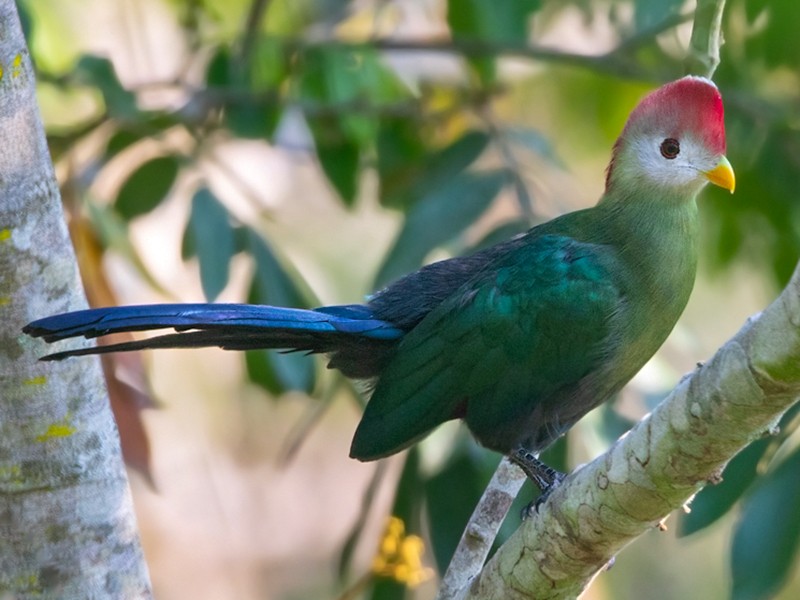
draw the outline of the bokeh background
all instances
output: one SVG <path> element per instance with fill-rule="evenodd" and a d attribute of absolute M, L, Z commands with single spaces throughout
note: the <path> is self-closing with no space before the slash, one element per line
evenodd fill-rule
<path fill-rule="evenodd" d="M 246 301 L 298 306 L 357 302 L 394 278 L 433 260 L 471 251 L 567 211 L 593 204 L 602 192 L 609 151 L 629 111 L 647 90 L 684 74 L 696 3 L 680 0 L 214 0 L 28 0 L 19 2 L 38 75 L 39 99 L 87 292 L 92 305 L 185 301 Z M 414 450 L 375 465 L 348 459 L 349 442 L 364 403 L 360 390 L 315 358 L 260 352 L 246 355 L 212 349 L 142 353 L 104 358 L 150 572 L 158 598 L 428 598 L 498 457 L 475 446 L 457 423 L 442 427 Z M 729 157 L 738 175 L 736 195 L 710 188 L 701 196 L 704 230 L 699 278 L 688 309 L 665 346 L 613 403 L 587 416 L 546 457 L 563 471 L 595 457 L 778 293 L 800 255 L 800 6 L 793 0 L 728 0 L 724 15 L 722 60 L 715 77 L 726 101 Z M 585 598 L 797 598 L 800 588 L 796 556 L 800 531 L 799 455 L 792 412 L 777 437 L 758 441 L 732 462 L 721 484 L 699 494 L 689 514 L 670 516 L 667 531 L 647 534 L 620 554 L 613 569 L 598 576 Z M 388 556 L 387 516 L 402 518 L 403 537 L 404 559 Z M 516 527 L 518 510 L 512 509 L 503 537 Z M 525 487 L 520 506 L 535 492 Z"/>

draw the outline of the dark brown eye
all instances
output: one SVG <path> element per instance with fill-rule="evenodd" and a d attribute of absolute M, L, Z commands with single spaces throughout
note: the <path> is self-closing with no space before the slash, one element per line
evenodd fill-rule
<path fill-rule="evenodd" d="M 679 142 L 675 139 L 671 138 L 667 138 L 660 144 L 660 149 L 662 156 L 670 160 L 676 158 L 680 152 L 680 146 Z"/>

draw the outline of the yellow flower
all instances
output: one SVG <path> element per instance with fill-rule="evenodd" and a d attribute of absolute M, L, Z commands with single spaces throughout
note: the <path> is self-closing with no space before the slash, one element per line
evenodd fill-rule
<path fill-rule="evenodd" d="M 433 569 L 424 566 L 422 560 L 425 549 L 424 541 L 418 535 L 405 535 L 405 526 L 402 520 L 396 517 L 390 517 L 387 524 L 384 535 L 381 541 L 378 554 L 374 558 L 372 568 L 373 573 L 380 576 L 391 578 L 410 587 L 414 587 L 434 576 Z"/>

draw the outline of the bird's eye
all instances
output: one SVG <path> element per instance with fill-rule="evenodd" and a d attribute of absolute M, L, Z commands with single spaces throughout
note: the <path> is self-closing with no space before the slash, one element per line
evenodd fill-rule
<path fill-rule="evenodd" d="M 660 147 L 660 151 L 663 157 L 670 160 L 676 158 L 680 152 L 680 145 L 677 139 L 671 138 L 667 138 L 661 143 Z"/>

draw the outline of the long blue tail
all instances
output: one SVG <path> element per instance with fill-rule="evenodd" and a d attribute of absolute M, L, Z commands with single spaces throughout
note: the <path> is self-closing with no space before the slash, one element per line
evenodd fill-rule
<path fill-rule="evenodd" d="M 47 355 L 42 360 L 59 360 L 72 356 L 153 348 L 181 348 L 215 346 L 232 350 L 267 348 L 333 353 L 331 364 L 349 374 L 350 354 L 356 354 L 352 360 L 363 360 L 363 354 L 391 348 L 405 333 L 391 323 L 374 317 L 372 310 L 365 305 L 348 305 L 324 307 L 308 310 L 248 304 L 158 304 L 151 305 L 99 308 L 55 315 L 31 322 L 22 330 L 27 334 L 52 342 L 78 336 L 93 338 L 113 333 L 173 328 L 176 332 L 146 339 L 63 351 Z M 355 373 L 350 376 L 362 377 L 373 375 Z"/>

